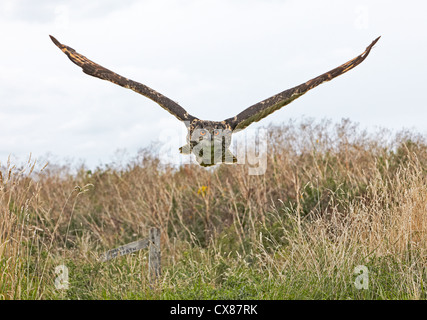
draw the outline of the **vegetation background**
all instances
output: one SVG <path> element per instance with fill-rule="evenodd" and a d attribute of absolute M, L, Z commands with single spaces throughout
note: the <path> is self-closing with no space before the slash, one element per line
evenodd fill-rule
<path fill-rule="evenodd" d="M 136 158 L 121 166 L 108 166 L 91 171 L 82 166 L 75 172 L 68 166 L 49 164 L 37 173 L 34 169 L 37 162 L 30 159 L 25 167 L 17 167 L 10 163 L 2 164 L 0 174 L 0 299 L 426 299 L 427 225 L 427 137 L 416 132 L 404 131 L 393 133 L 383 129 L 370 134 L 347 120 L 335 124 L 327 120 L 317 122 L 306 119 L 268 128 L 269 148 L 266 174 L 257 176 L 248 175 L 248 165 L 219 165 L 210 170 L 194 165 L 175 167 L 162 164 L 150 149 L 142 150 Z M 148 254 L 145 250 L 104 263 L 98 261 L 99 255 L 105 251 L 147 236 L 150 227 L 160 227 L 162 244 L 162 276 L 155 282 L 150 282 L 148 268 Z M 60 264 L 68 267 L 69 288 L 61 291 L 55 288 L 56 268 Z M 365 265 L 369 271 L 368 289 L 357 289 L 354 283 L 357 276 L 354 272 L 357 265 Z"/>

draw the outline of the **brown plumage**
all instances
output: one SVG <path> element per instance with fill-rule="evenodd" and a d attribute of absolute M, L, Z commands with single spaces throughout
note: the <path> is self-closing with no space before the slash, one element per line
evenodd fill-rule
<path fill-rule="evenodd" d="M 237 160 L 228 149 L 230 145 L 232 133 L 244 129 L 252 123 L 262 119 L 298 98 L 310 90 L 324 82 L 329 81 L 342 74 L 352 69 L 364 61 L 379 38 L 375 39 L 362 54 L 338 67 L 295 87 L 291 88 L 249 107 L 234 117 L 221 121 L 213 121 L 201 120 L 191 115 L 177 103 L 156 91 L 142 84 L 122 76 L 95 63 L 68 46 L 62 44 L 50 35 L 52 40 L 68 57 L 72 62 L 81 67 L 86 74 L 111 82 L 132 90 L 149 98 L 157 103 L 180 120 L 184 122 L 188 129 L 187 144 L 180 148 L 180 152 L 186 154 L 193 153 L 201 166 L 209 166 L 220 162 L 233 163 Z"/>

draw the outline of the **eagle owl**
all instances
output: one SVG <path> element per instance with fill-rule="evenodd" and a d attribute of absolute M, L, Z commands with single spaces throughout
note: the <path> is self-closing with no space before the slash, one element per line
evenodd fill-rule
<path fill-rule="evenodd" d="M 154 101 L 185 124 L 188 131 L 186 145 L 180 148 L 180 152 L 184 154 L 194 154 L 198 163 L 202 166 L 210 166 L 219 163 L 234 163 L 238 161 L 229 149 L 232 134 L 245 128 L 251 124 L 262 119 L 301 96 L 310 90 L 324 82 L 328 81 L 350 70 L 361 63 L 368 55 L 370 51 L 380 37 L 373 41 L 362 54 L 338 67 L 297 86 L 286 90 L 249 107 L 233 117 L 220 121 L 214 121 L 202 120 L 190 114 L 183 108 L 172 100 L 145 85 L 122 76 L 95 63 L 68 46 L 62 44 L 52 36 L 50 36 L 55 45 L 61 49 L 73 63 L 81 67 L 84 73 L 116 84 L 134 91 Z"/>

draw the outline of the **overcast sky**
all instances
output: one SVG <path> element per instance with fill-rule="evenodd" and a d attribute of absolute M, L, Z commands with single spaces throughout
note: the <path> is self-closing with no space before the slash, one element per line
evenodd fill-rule
<path fill-rule="evenodd" d="M 397 130 L 404 127 L 427 133 L 427 107 L 425 102 L 427 61 L 426 20 L 427 1 L 278 1 L 234 0 L 194 1 L 116 1 L 0 0 L 0 163 L 4 164 L 10 154 L 13 159 L 25 159 L 31 153 L 35 159 L 50 153 L 60 159 L 84 160 L 89 167 L 111 162 L 118 149 L 125 149 L 130 157 L 154 141 L 162 141 L 178 153 L 178 148 L 185 143 L 185 126 L 149 99 L 111 83 L 85 75 L 50 41 L 49 34 L 96 62 L 122 75 L 147 85 L 176 101 L 190 113 L 202 119 L 221 120 L 233 116 L 249 106 L 286 89 L 306 81 L 343 63 L 360 54 L 378 36 L 383 36 L 364 62 L 346 74 L 316 88 L 282 109 L 249 128 L 254 129 L 271 123 L 278 124 L 304 116 L 318 119 L 329 118 L 337 121 L 347 117 L 367 128 L 384 127 Z"/>

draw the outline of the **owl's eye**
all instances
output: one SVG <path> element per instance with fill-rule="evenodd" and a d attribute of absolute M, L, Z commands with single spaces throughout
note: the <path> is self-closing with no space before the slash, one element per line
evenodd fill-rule
<path fill-rule="evenodd" d="M 218 130 L 214 130 L 214 135 L 217 136 L 219 135 L 220 131 Z"/>
<path fill-rule="evenodd" d="M 206 135 L 206 131 L 204 130 L 200 130 L 200 135 L 202 136 Z"/>

